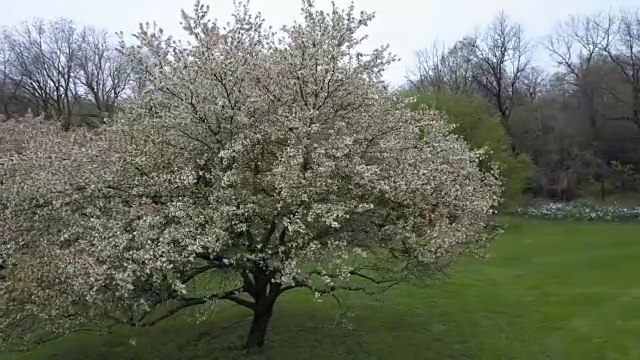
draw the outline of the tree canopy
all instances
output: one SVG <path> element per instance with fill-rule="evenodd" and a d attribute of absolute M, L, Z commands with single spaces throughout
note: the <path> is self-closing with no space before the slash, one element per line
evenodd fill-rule
<path fill-rule="evenodd" d="M 382 72 L 394 59 L 384 46 L 366 54 L 356 51 L 362 40 L 357 34 L 374 18 L 369 12 L 356 15 L 353 7 L 322 12 L 307 0 L 302 3 L 303 21 L 282 28 L 279 36 L 267 29 L 261 16 L 250 13 L 246 3 L 238 3 L 231 25 L 225 28 L 208 19 L 208 8 L 197 2 L 192 15 L 183 13 L 184 28 L 193 41 L 190 46 L 166 37 L 159 28 L 143 27 L 137 35 L 138 46 L 122 45 L 122 53 L 144 75 L 145 91 L 124 106 L 109 123 L 99 129 L 71 128 L 64 132 L 41 118 L 1 123 L 0 144 L 5 147 L 0 154 L 0 259 L 4 270 L 0 286 L 0 330 L 5 347 L 40 335 L 33 328 L 63 333 L 89 324 L 105 324 L 104 319 L 139 326 L 150 325 L 186 307 L 211 305 L 223 299 L 251 309 L 254 314 L 246 346 L 262 346 L 275 301 L 286 290 L 306 287 L 318 295 L 390 285 L 441 269 L 462 255 L 481 249 L 496 232 L 490 224 L 501 190 L 496 167 L 479 168 L 485 151 L 472 149 L 462 138 L 452 133 L 452 125 L 436 110 L 410 111 L 381 81 Z M 195 279 L 214 275 L 218 280 L 215 287 L 190 291 Z"/>

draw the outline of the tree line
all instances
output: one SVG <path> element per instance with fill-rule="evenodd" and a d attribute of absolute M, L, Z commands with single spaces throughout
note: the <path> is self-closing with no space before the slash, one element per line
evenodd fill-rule
<path fill-rule="evenodd" d="M 419 52 L 414 72 L 407 77 L 406 90 L 414 93 L 431 95 L 432 100 L 448 94 L 454 97 L 486 102 L 489 112 L 498 119 L 508 138 L 509 150 L 515 158 L 530 159 L 532 166 L 529 176 L 516 176 L 521 192 L 531 196 L 568 200 L 584 197 L 606 199 L 613 195 L 637 193 L 640 187 L 640 14 L 638 8 L 613 14 L 600 13 L 587 16 L 571 16 L 557 26 L 540 42 L 527 38 L 524 26 L 513 21 L 502 11 L 489 25 L 449 46 L 436 44 Z M 3 117 L 19 117 L 30 109 L 34 114 L 61 121 L 64 129 L 74 123 L 94 123 L 114 114 L 118 103 L 140 96 L 145 87 L 143 73 L 145 69 L 118 51 L 123 37 L 92 26 L 77 26 L 71 19 L 33 20 L 2 30 L 0 38 L 0 111 Z M 542 47 L 553 59 L 557 69 L 552 72 L 534 63 L 532 56 L 536 47 Z"/>
<path fill-rule="evenodd" d="M 74 120 L 108 117 L 113 115 L 118 102 L 135 95 L 140 87 L 136 80 L 135 66 L 118 51 L 118 37 L 104 29 L 88 26 L 79 27 L 70 19 L 61 18 L 48 21 L 41 19 L 26 21 L 15 27 L 3 29 L 0 35 L 0 110 L 6 117 L 23 115 L 30 109 L 35 114 L 50 119 L 56 119 L 62 122 L 63 127 L 68 128 Z"/>
<path fill-rule="evenodd" d="M 508 135 L 513 155 L 527 154 L 534 166 L 533 173 L 523 187 L 527 194 L 569 201 L 581 197 L 605 199 L 615 194 L 635 193 L 639 190 L 640 140 L 640 10 L 633 9 L 607 14 L 601 13 L 585 16 L 572 16 L 556 26 L 541 42 L 528 39 L 523 26 L 513 21 L 503 12 L 499 13 L 489 25 L 447 47 L 438 43 L 418 53 L 415 70 L 408 78 L 407 89 L 421 93 L 447 93 L 465 96 L 486 101 Z M 555 71 L 548 71 L 533 61 L 533 51 L 541 46 L 556 64 Z"/>

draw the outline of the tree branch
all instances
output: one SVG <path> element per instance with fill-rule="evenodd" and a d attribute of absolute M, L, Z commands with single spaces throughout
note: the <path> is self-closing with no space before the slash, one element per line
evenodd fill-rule
<path fill-rule="evenodd" d="M 207 303 L 207 300 L 202 298 L 191 298 L 183 300 L 182 304 L 181 304 L 170 310 L 169 310 L 162 315 L 149 322 L 141 323 L 143 324 L 137 323 L 134 325 L 137 327 L 149 327 L 154 325 L 170 317 L 187 308 Z"/>
<path fill-rule="evenodd" d="M 371 296 L 381 293 L 403 282 L 401 279 L 377 279 L 371 276 L 364 274 L 358 270 L 364 269 L 360 267 L 350 271 L 348 274 L 368 281 L 374 285 L 386 285 L 376 291 L 372 291 L 365 286 L 333 285 L 323 288 L 317 288 L 315 287 L 305 280 L 298 279 L 294 279 L 294 284 L 283 287 L 280 290 L 280 294 L 296 288 L 306 288 L 321 295 L 331 295 L 333 292 L 342 290 L 347 291 L 359 291 Z M 328 276 L 330 278 L 335 279 L 339 277 L 337 274 L 328 274 L 318 270 L 310 271 L 308 275 Z"/>

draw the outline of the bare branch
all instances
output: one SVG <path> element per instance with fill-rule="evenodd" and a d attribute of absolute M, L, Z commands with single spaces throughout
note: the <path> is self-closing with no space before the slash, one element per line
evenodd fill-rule
<path fill-rule="evenodd" d="M 520 24 L 512 23 L 504 12 L 500 12 L 486 30 L 478 32 L 473 43 L 476 65 L 474 75 L 474 79 L 477 85 L 486 93 L 487 97 L 493 104 L 500 115 L 503 125 L 508 129 L 507 125 L 517 98 L 518 87 L 525 73 L 531 63 L 531 44 L 524 38 L 524 30 Z"/>

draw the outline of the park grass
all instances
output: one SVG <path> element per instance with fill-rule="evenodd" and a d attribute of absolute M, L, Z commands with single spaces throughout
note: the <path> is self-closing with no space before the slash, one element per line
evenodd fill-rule
<path fill-rule="evenodd" d="M 262 353 L 246 356 L 240 349 L 250 320 L 248 311 L 228 305 L 223 305 L 210 320 L 197 324 L 184 314 L 150 329 L 120 331 L 106 336 L 74 335 L 43 345 L 30 353 L 0 355 L 0 359 L 22 360 L 49 359 L 296 359 L 633 359 L 640 359 L 640 224 L 594 223 L 509 219 L 507 232 L 491 246 L 491 257 L 485 261 L 466 259 L 453 268 L 444 281 L 427 287 L 400 286 L 375 299 L 364 295 L 348 294 L 344 305 L 353 315 L 336 317 L 339 308 L 329 298 L 318 304 L 305 291 L 286 293 L 276 307 L 266 347 Z"/>

